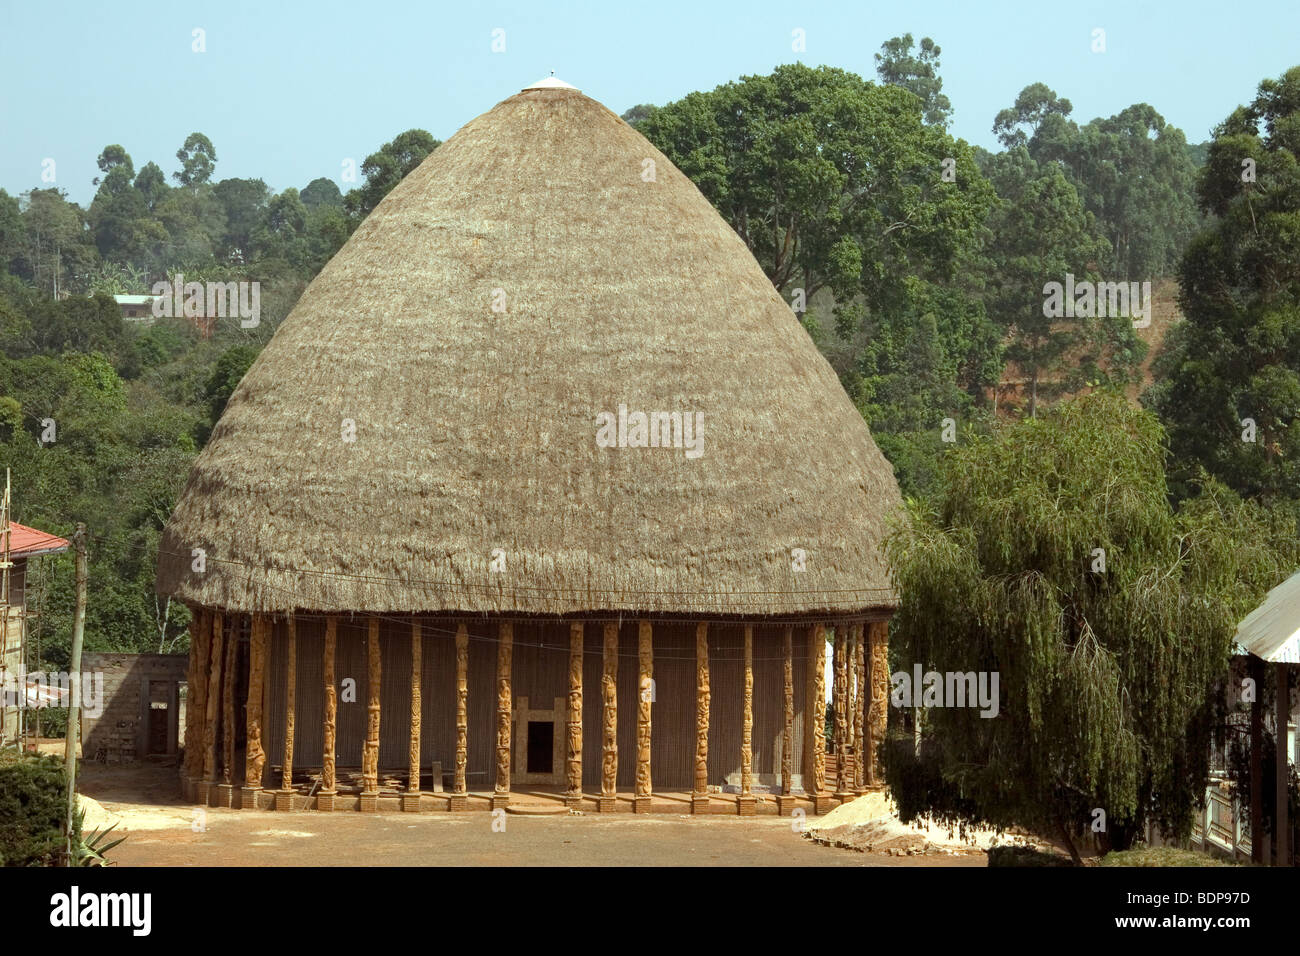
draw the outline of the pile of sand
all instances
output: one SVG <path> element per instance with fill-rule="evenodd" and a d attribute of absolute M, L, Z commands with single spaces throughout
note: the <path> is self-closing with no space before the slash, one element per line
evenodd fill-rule
<path fill-rule="evenodd" d="M 834 809 L 824 816 L 808 819 L 804 835 L 819 844 L 896 855 L 978 853 L 998 845 L 1032 845 L 1028 838 L 984 828 L 959 828 L 920 820 L 904 824 L 898 817 L 896 807 L 886 793 L 871 792 Z"/>
<path fill-rule="evenodd" d="M 88 835 L 97 830 L 102 832 L 110 827 L 121 822 L 119 817 L 94 799 L 78 793 L 77 797 L 79 809 L 84 810 L 84 817 L 82 827 L 84 834 Z"/>

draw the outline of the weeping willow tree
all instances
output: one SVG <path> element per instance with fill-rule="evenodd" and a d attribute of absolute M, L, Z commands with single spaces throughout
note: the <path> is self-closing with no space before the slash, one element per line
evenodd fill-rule
<path fill-rule="evenodd" d="M 1058 405 L 1046 417 L 1014 424 L 952 448 L 945 456 L 938 493 L 927 503 L 909 502 L 910 518 L 887 542 L 902 602 L 890 637 L 896 665 L 903 670 L 999 674 L 999 713 L 990 719 L 971 707 L 929 707 L 922 714 L 920 739 L 892 739 L 886 757 L 888 780 L 904 816 L 925 815 L 949 822 L 1020 826 L 1059 837 L 1078 862 L 1074 836 L 1091 826 L 1105 849 L 1129 847 L 1150 821 L 1171 837 L 1184 835 L 1204 791 L 1215 702 L 1222 692 L 1236 623 L 1296 562 L 1295 526 L 1207 483 L 1199 498 L 1176 511 L 1166 495 L 1164 433 L 1154 417 L 1113 394 L 1097 393 Z"/>

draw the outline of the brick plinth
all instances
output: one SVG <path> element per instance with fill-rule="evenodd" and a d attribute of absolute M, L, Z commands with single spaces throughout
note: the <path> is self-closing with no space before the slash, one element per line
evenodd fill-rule
<path fill-rule="evenodd" d="M 405 812 L 419 812 L 421 808 L 421 794 L 418 792 L 404 792 L 401 796 L 401 810 Z"/>
<path fill-rule="evenodd" d="M 240 809 L 249 809 L 254 810 L 258 809 L 258 798 L 263 789 L 259 787 L 240 787 L 239 806 Z"/>
<path fill-rule="evenodd" d="M 612 796 L 605 796 L 603 795 L 596 798 L 596 807 L 597 811 L 602 813 L 613 812 L 616 807 L 616 798 Z"/>
<path fill-rule="evenodd" d="M 574 809 L 580 809 L 583 803 L 584 798 L 581 793 L 574 794 L 572 793 L 566 793 L 564 797 L 564 803 L 567 808 Z"/>
<path fill-rule="evenodd" d="M 223 808 L 228 808 L 232 809 L 238 806 L 236 799 L 234 786 L 231 784 L 222 783 L 216 785 L 216 792 L 217 796 L 215 806 Z"/>
<path fill-rule="evenodd" d="M 491 799 L 491 810 L 504 809 L 509 806 L 510 800 L 510 795 L 507 791 L 506 793 L 494 793 Z"/>
<path fill-rule="evenodd" d="M 797 798 L 792 795 L 781 794 L 776 796 L 776 801 L 778 814 L 783 816 L 791 814 L 797 806 L 798 802 Z"/>
<path fill-rule="evenodd" d="M 379 796 L 378 791 L 363 791 L 360 795 L 359 810 L 362 812 L 378 812 L 378 800 Z"/>
<path fill-rule="evenodd" d="M 468 794 L 461 794 L 453 793 L 449 796 L 448 803 L 448 810 L 453 812 L 468 811 Z"/>
<path fill-rule="evenodd" d="M 634 796 L 632 802 L 632 809 L 633 813 L 645 813 L 650 812 L 651 806 L 651 796 Z"/>
<path fill-rule="evenodd" d="M 756 811 L 757 801 L 755 796 L 751 795 L 746 796 L 742 795 L 737 797 L 737 812 L 739 816 L 752 816 L 756 815 Z"/>
<path fill-rule="evenodd" d="M 274 809 L 277 811 L 293 811 L 293 799 L 296 792 L 291 790 L 287 791 L 282 790 L 274 792 Z"/>
<path fill-rule="evenodd" d="M 809 795 L 813 805 L 813 814 L 820 815 L 827 813 L 838 805 L 833 794 L 826 792 Z"/>
<path fill-rule="evenodd" d="M 316 810 L 329 812 L 334 810 L 334 804 L 337 791 L 327 791 L 323 790 L 317 793 L 316 800 Z"/>
<path fill-rule="evenodd" d="M 706 814 L 711 812 L 710 805 L 710 799 L 707 795 L 695 794 L 693 793 L 691 797 L 691 814 Z"/>

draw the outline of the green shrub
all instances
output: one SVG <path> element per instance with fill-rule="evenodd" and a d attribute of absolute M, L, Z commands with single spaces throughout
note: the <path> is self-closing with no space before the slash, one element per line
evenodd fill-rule
<path fill-rule="evenodd" d="M 62 761 L 50 755 L 25 755 L 14 752 L 0 753 L 0 866 L 51 866 L 60 862 L 66 843 L 63 827 L 66 810 L 66 778 Z M 74 839 L 81 840 L 78 832 Z"/>

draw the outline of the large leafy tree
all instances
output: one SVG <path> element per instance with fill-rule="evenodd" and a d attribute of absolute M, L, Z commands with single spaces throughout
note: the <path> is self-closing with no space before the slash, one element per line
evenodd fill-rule
<path fill-rule="evenodd" d="M 1296 501 L 1300 493 L 1300 66 L 1275 79 L 1264 80 L 1250 105 L 1237 108 L 1215 131 L 1199 181 L 1198 195 L 1208 223 L 1185 250 L 1179 271 L 1180 301 L 1186 319 L 1170 337 L 1156 367 L 1160 381 L 1143 398 L 1165 421 L 1176 457 L 1185 464 L 1180 479 L 1201 466 L 1244 495 Z"/>
<path fill-rule="evenodd" d="M 902 601 L 891 635 L 891 650 L 902 670 L 999 674 L 999 712 L 989 719 L 973 708 L 929 706 L 923 713 L 919 757 L 910 738 L 890 745 L 886 773 L 904 814 L 929 813 L 943 818 L 1022 826 L 1058 836 L 1074 854 L 1073 837 L 1105 812 L 1105 845 L 1126 848 L 1149 821 L 1170 835 L 1185 834 L 1205 787 L 1213 709 L 1228 662 L 1236 620 L 1296 561 L 1295 529 L 1218 489 L 1180 512 L 1171 508 L 1165 483 L 1163 433 L 1153 415 L 1134 408 L 1120 395 L 1102 391 L 1060 403 L 1039 419 L 1003 425 L 990 436 L 952 447 L 944 460 L 939 492 L 928 506 L 913 502 L 909 523 L 889 538 L 888 547 Z"/>
<path fill-rule="evenodd" d="M 172 174 L 182 186 L 193 188 L 206 184 L 211 178 L 217 159 L 215 149 L 211 141 L 206 135 L 199 132 L 193 132 L 187 137 L 182 146 L 177 152 L 176 157 L 181 163 L 181 169 Z"/>
<path fill-rule="evenodd" d="M 402 133 L 367 157 L 361 167 L 365 180 L 360 188 L 351 190 L 344 198 L 346 210 L 356 220 L 364 219 L 393 188 L 425 159 L 441 143 L 423 129 L 412 129 Z"/>
<path fill-rule="evenodd" d="M 914 53 L 914 40 L 910 33 L 900 37 L 894 37 L 882 44 L 881 51 L 875 55 L 876 70 L 881 82 L 901 87 L 917 95 L 922 100 L 925 122 L 947 128 L 952 112 L 951 101 L 942 92 L 942 81 L 939 75 L 941 49 L 931 38 L 925 37 L 920 42 L 919 49 Z"/>

